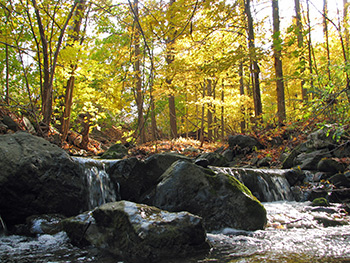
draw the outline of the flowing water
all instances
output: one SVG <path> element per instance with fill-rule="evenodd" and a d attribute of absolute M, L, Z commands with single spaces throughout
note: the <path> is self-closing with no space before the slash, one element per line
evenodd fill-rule
<path fill-rule="evenodd" d="M 287 183 L 282 171 L 258 170 L 258 174 L 255 178 L 254 184 L 259 186 L 251 191 L 260 194 L 262 199 L 275 202 L 263 202 L 267 211 L 268 223 L 265 230 L 253 231 L 245 231 L 226 228 L 218 232 L 207 233 L 207 237 L 212 247 L 209 253 L 194 258 L 176 259 L 163 261 L 169 263 L 229 262 L 338 262 L 350 262 L 350 218 L 339 205 L 334 204 L 330 207 L 312 207 L 309 202 L 294 202 Z M 14 235 L 4 236 L 0 230 L 0 262 L 16 263 L 39 262 L 63 263 L 88 262 L 111 263 L 124 262 L 112 256 L 92 248 L 78 248 L 71 245 L 67 236 L 63 231 L 54 235 L 40 234 L 34 237 L 27 237 Z M 89 189 L 90 207 L 92 208 L 107 202 L 118 200 L 118 186 L 112 185 L 106 172 L 109 165 L 113 165 L 114 161 L 98 161 L 90 159 L 75 158 L 83 167 Z M 247 169 L 239 170 L 230 168 L 226 169 L 219 168 L 215 171 L 228 173 L 243 181 L 247 179 L 252 170 Z"/>

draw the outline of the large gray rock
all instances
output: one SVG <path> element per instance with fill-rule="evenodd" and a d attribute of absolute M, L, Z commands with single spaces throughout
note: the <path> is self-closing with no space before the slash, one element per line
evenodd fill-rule
<path fill-rule="evenodd" d="M 251 193 L 246 187 L 233 177 L 222 173 L 216 174 L 212 171 L 185 161 L 178 161 L 171 166 L 162 176 L 162 180 L 157 186 L 153 204 L 158 207 L 170 211 L 188 211 L 203 218 L 206 230 L 215 230 L 226 227 L 248 230 L 255 230 L 264 228 L 266 221 L 266 212 L 264 208 L 261 204 Z"/>
<path fill-rule="evenodd" d="M 253 150 L 251 149 L 257 148 L 261 148 L 262 146 L 260 142 L 255 138 L 250 136 L 244 135 L 230 135 L 228 139 L 229 147 L 232 149 L 238 147 L 242 149 Z"/>
<path fill-rule="evenodd" d="M 160 176 L 175 162 L 178 160 L 191 160 L 190 158 L 181 155 L 169 153 L 163 153 L 159 154 L 155 154 L 145 160 L 144 162 L 140 161 L 134 157 L 122 160 L 118 162 L 110 168 L 108 172 L 114 183 L 120 185 L 120 189 L 121 199 L 136 202 L 141 202 L 142 197 L 156 187 L 159 181 Z M 143 199 L 142 202 L 146 202 Z"/>
<path fill-rule="evenodd" d="M 169 258 L 179 258 L 208 250 L 209 246 L 206 240 L 206 234 L 200 217 L 191 214 L 187 212 L 171 213 L 154 207 L 127 201 L 122 201 L 105 204 L 97 208 L 90 213 L 86 213 L 63 221 L 64 228 L 73 243 L 83 245 L 91 245 L 107 251 L 115 255 L 128 262 L 155 262 L 162 259 Z"/>
<path fill-rule="evenodd" d="M 74 162 L 66 152 L 57 146 L 50 143 L 44 139 L 22 132 L 0 136 L 0 213 L 4 221 L 8 224 L 12 224 L 23 223 L 28 216 L 41 214 L 58 213 L 68 216 L 76 215 L 82 211 L 87 210 L 88 204 L 85 181 L 78 164 Z"/>

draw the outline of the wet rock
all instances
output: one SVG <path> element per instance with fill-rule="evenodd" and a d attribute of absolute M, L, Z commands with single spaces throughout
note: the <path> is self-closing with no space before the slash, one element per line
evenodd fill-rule
<path fill-rule="evenodd" d="M 140 161 L 137 158 L 133 157 L 132 158 L 124 159 L 119 161 L 110 167 L 107 171 L 111 180 L 115 185 L 119 185 L 120 191 L 120 199 L 132 201 L 137 202 L 142 194 L 148 190 L 148 189 L 144 182 L 145 180 L 144 176 L 145 174 L 145 167 L 144 163 Z"/>
<path fill-rule="evenodd" d="M 160 154 L 155 154 L 151 156 L 144 161 L 140 161 L 134 157 L 122 160 L 119 161 L 108 170 L 108 174 L 113 182 L 120 185 L 120 191 L 121 199 L 136 202 L 149 203 L 144 196 L 155 188 L 159 181 L 160 176 L 171 166 L 171 164 L 179 160 L 192 161 L 188 157 L 177 154 L 167 153 L 162 153 Z"/>
<path fill-rule="evenodd" d="M 329 203 L 326 198 L 321 197 L 319 198 L 315 198 L 312 202 L 312 206 L 329 206 Z"/>
<path fill-rule="evenodd" d="M 212 171 L 193 164 L 188 162 L 178 161 L 171 166 L 162 176 L 161 181 L 157 186 L 153 204 L 159 208 L 174 212 L 181 211 L 186 211 L 203 217 L 204 225 L 207 230 L 213 230 L 228 227 L 247 230 L 253 230 L 265 228 L 266 220 L 266 211 L 259 201 L 255 198 L 247 188 L 237 180 L 231 176 L 221 173 L 216 174 Z"/>
<path fill-rule="evenodd" d="M 324 158 L 331 157 L 331 154 L 330 154 L 328 149 L 321 149 L 323 150 L 319 150 L 313 151 L 309 153 L 302 153 L 297 156 L 294 160 L 294 166 L 298 166 L 301 170 L 317 170 L 319 161 Z"/>
<path fill-rule="evenodd" d="M 91 244 L 99 248 L 107 251 L 128 262 L 156 262 L 162 259 L 171 258 L 179 258 L 207 251 L 209 246 L 206 240 L 206 234 L 202 224 L 201 218 L 186 212 L 172 213 L 158 209 L 158 208 L 126 201 L 120 201 L 103 205 L 88 213 L 64 221 L 64 228 L 73 243 L 78 243 Z"/>
<path fill-rule="evenodd" d="M 220 166 L 218 167 L 226 166 L 228 161 L 224 156 L 218 153 L 205 153 L 196 158 L 196 161 L 202 160 L 206 160 L 208 161 L 208 165 L 215 166 Z"/>
<path fill-rule="evenodd" d="M 350 179 L 345 176 L 345 174 L 341 173 L 339 173 L 329 178 L 329 181 L 333 184 L 338 188 L 344 187 L 345 188 L 350 188 Z"/>
<path fill-rule="evenodd" d="M 255 138 L 250 136 L 244 135 L 230 135 L 228 139 L 228 142 L 230 149 L 235 149 L 238 147 L 239 147 L 238 152 L 242 151 L 239 149 L 245 149 L 248 151 L 250 151 L 254 149 L 255 148 L 262 148 L 262 144 Z"/>
<path fill-rule="evenodd" d="M 270 167 L 270 163 L 272 160 L 272 158 L 270 157 L 266 157 L 264 158 L 263 158 L 257 161 L 257 167 Z"/>
<path fill-rule="evenodd" d="M 7 127 L 13 131 L 15 131 L 15 132 L 19 130 L 18 124 L 10 117 L 6 115 L 5 115 L 2 120 L 2 121 Z"/>
<path fill-rule="evenodd" d="M 49 234 L 51 235 L 56 234 L 62 231 L 63 229 L 62 224 L 62 220 L 66 218 L 63 215 L 53 214 L 51 215 L 39 215 L 31 216 L 26 219 L 26 223 L 29 229 L 30 233 L 35 235 L 38 234 Z"/>
<path fill-rule="evenodd" d="M 200 159 L 196 159 L 194 163 L 195 164 L 200 166 L 204 168 L 208 168 L 209 162 L 207 159 L 199 158 Z"/>
<path fill-rule="evenodd" d="M 295 161 L 294 161 L 297 156 L 302 153 L 307 151 L 307 148 L 305 143 L 302 143 L 293 149 L 284 159 L 282 163 L 282 167 L 283 169 L 287 169 L 291 168 L 295 166 Z"/>
<path fill-rule="evenodd" d="M 346 165 L 332 158 L 325 158 L 321 159 L 317 166 L 317 168 L 319 171 L 331 173 L 331 174 L 340 173 L 344 172 L 346 168 Z"/>
<path fill-rule="evenodd" d="M 324 216 L 314 216 L 314 218 L 317 222 L 321 224 L 325 227 L 333 227 L 337 226 L 348 225 L 348 222 L 346 220 L 340 219 L 335 219 L 330 217 Z"/>
<path fill-rule="evenodd" d="M 348 140 L 347 142 L 343 144 L 336 147 L 334 151 L 334 156 L 338 158 L 341 158 L 350 157 L 350 141 Z"/>
<path fill-rule="evenodd" d="M 128 150 L 124 145 L 120 144 L 114 144 L 105 152 L 101 155 L 101 158 L 104 159 L 121 159 L 128 154 Z"/>
<path fill-rule="evenodd" d="M 299 185 L 302 184 L 305 178 L 305 174 L 299 169 L 291 169 L 287 171 L 286 170 L 285 177 L 290 185 L 291 186 Z"/>
<path fill-rule="evenodd" d="M 0 210 L 4 221 L 8 224 L 18 224 L 23 223 L 28 216 L 40 214 L 49 214 L 58 213 L 67 216 L 75 215 L 88 208 L 88 201 L 85 178 L 78 164 L 74 162 L 66 152 L 57 146 L 43 139 L 24 132 L 19 132 L 14 134 L 0 135 L 0 165 L 1 169 L 0 178 Z"/>

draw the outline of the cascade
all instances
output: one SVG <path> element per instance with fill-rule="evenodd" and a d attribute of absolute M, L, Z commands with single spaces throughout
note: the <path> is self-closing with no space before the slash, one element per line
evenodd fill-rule
<path fill-rule="evenodd" d="M 284 174 L 290 170 L 274 169 L 264 169 L 242 168 L 220 167 L 211 167 L 212 170 L 217 173 L 221 172 L 230 175 L 234 177 L 246 186 L 259 201 L 264 202 L 280 201 L 281 200 L 293 201 L 294 197 L 290 189 L 290 186 Z"/>
<path fill-rule="evenodd" d="M 120 188 L 118 182 L 115 186 L 111 180 L 107 172 L 106 173 L 107 169 L 120 160 L 99 160 L 90 158 L 76 157 L 72 157 L 74 161 L 79 163 L 86 177 L 87 182 L 88 186 L 89 202 L 89 209 L 92 209 L 106 203 L 115 201 L 120 200 Z"/>

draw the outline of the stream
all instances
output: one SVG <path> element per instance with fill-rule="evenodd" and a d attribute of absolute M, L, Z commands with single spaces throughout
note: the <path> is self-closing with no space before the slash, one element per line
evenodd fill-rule
<path fill-rule="evenodd" d="M 207 237 L 212 247 L 208 254 L 190 258 L 167 260 L 163 263 L 229 262 L 350 262 L 350 216 L 342 209 L 341 204 L 333 204 L 328 207 L 313 207 L 310 202 L 300 202 L 292 201 L 289 190 L 285 188 L 285 179 L 280 177 L 279 171 L 275 171 L 276 175 L 275 179 L 268 178 L 263 169 L 261 173 L 253 183 L 260 182 L 261 186 L 255 193 L 265 200 L 263 204 L 267 211 L 267 217 L 268 221 L 266 229 L 257 231 L 245 231 L 227 228 L 217 232 L 207 233 Z M 110 255 L 93 248 L 79 248 L 71 245 L 65 232 L 60 232 L 54 235 L 38 234 L 34 237 L 30 237 L 14 235 L 6 236 L 0 233 L 0 262 L 9 263 L 39 262 L 64 263 L 88 262 L 111 263 L 124 262 Z M 85 173 L 89 186 L 90 208 L 95 207 L 107 202 L 119 200 L 119 194 L 114 189 L 119 190 L 119 185 L 112 186 L 105 168 L 111 165 L 116 161 L 108 161 L 102 162 L 91 160 L 77 159 L 85 169 Z M 238 176 L 236 169 L 224 169 L 220 169 L 220 172 L 226 172 L 244 181 L 248 176 L 251 170 L 247 169 Z"/>
<path fill-rule="evenodd" d="M 164 261 L 173 263 L 215 262 L 350 262 L 350 232 L 349 217 L 345 215 L 340 206 L 335 204 L 325 209 L 312 207 L 309 202 L 279 201 L 263 203 L 268 213 L 268 224 L 266 229 L 252 232 L 232 229 L 224 229 L 219 232 L 208 233 L 207 237 L 212 246 L 210 253 L 201 257 Z M 39 235 L 34 238 L 19 236 L 0 236 L 0 262 L 55 262 L 59 263 L 80 262 L 99 262 L 103 263 L 122 262 L 117 260 L 112 256 L 103 254 L 94 249 L 81 249 L 70 245 L 68 238 L 63 231 L 55 235 Z M 324 227 L 316 218 L 335 218 L 343 225 Z"/>

